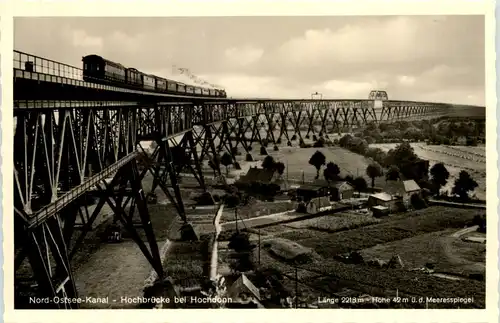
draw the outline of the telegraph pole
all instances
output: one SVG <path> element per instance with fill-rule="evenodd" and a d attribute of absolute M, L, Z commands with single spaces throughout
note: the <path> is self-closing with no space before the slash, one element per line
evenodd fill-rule
<path fill-rule="evenodd" d="M 238 223 L 237 225 L 238 220 L 237 211 L 237 207 L 235 207 L 235 219 L 236 233 L 238 233 Z"/>
<path fill-rule="evenodd" d="M 261 264 L 261 239 L 260 228 L 258 228 L 258 258 L 259 268 Z"/>
<path fill-rule="evenodd" d="M 296 265 L 295 268 L 295 308 L 298 308 L 298 270 Z"/>

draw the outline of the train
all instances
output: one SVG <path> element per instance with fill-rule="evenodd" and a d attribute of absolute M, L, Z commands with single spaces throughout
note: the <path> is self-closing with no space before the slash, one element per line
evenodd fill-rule
<path fill-rule="evenodd" d="M 83 67 L 83 79 L 88 82 L 129 87 L 143 90 L 151 92 L 157 92 L 161 93 L 205 97 L 210 97 L 227 98 L 225 90 L 221 89 L 217 89 L 207 88 L 190 85 L 141 72 L 135 68 L 128 68 L 123 65 L 106 59 L 98 55 L 93 54 L 82 57 Z"/>

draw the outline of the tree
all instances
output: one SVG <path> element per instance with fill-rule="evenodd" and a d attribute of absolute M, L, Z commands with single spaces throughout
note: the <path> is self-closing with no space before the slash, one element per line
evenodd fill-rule
<path fill-rule="evenodd" d="M 263 161 L 262 164 L 262 168 L 265 169 L 269 170 L 273 170 L 275 166 L 275 161 L 273 157 L 271 156 L 266 156 Z"/>
<path fill-rule="evenodd" d="M 256 246 L 250 242 L 248 234 L 237 232 L 230 238 L 230 241 L 228 247 L 234 250 L 236 254 L 235 256 L 236 262 L 230 265 L 234 272 L 235 271 L 245 272 L 254 268 L 252 258 L 253 250 Z"/>
<path fill-rule="evenodd" d="M 404 165 L 410 164 L 415 162 L 419 160 L 418 156 L 417 156 L 412 148 L 409 143 L 405 142 L 400 144 L 394 149 L 390 150 L 387 155 L 387 159 L 386 163 L 389 167 L 389 165 L 394 165 L 400 168 Z"/>
<path fill-rule="evenodd" d="M 353 185 L 355 189 L 359 192 L 364 191 L 367 189 L 367 183 L 364 177 L 358 177 L 353 180 Z"/>
<path fill-rule="evenodd" d="M 226 152 L 221 156 L 220 160 L 220 163 L 226 167 L 226 174 L 228 174 L 228 166 L 232 164 L 232 156 L 227 152 Z"/>
<path fill-rule="evenodd" d="M 225 199 L 225 203 L 227 206 L 227 207 L 231 208 L 235 207 L 239 205 L 241 201 L 240 202 L 240 197 L 236 194 L 229 194 L 231 195 L 227 195 Z"/>
<path fill-rule="evenodd" d="M 326 158 L 322 152 L 318 151 L 316 151 L 311 157 L 309 161 L 309 164 L 315 167 L 317 171 L 316 179 L 320 178 L 319 177 L 319 172 L 321 168 L 321 166 L 325 165 L 326 161 Z"/>
<path fill-rule="evenodd" d="M 396 180 L 400 179 L 400 175 L 399 168 L 396 166 L 391 166 L 387 173 L 386 174 L 386 180 Z"/>
<path fill-rule="evenodd" d="M 374 183 L 375 177 L 378 177 L 383 176 L 383 170 L 381 166 L 376 162 L 374 162 L 367 166 L 366 173 L 371 179 L 371 185 L 372 189 L 374 187 Z"/>
<path fill-rule="evenodd" d="M 340 138 L 338 142 L 339 146 L 344 148 L 348 148 L 353 138 L 351 135 L 347 134 Z"/>
<path fill-rule="evenodd" d="M 438 194 L 441 187 L 445 186 L 450 175 L 443 163 L 436 163 L 430 170 L 431 177 L 431 181 L 433 184 L 435 191 L 436 194 Z"/>
<path fill-rule="evenodd" d="M 410 199 L 411 205 L 412 205 L 414 209 L 419 210 L 427 207 L 428 206 L 426 202 L 422 197 L 417 194 L 412 194 Z"/>
<path fill-rule="evenodd" d="M 459 174 L 459 176 L 455 181 L 454 186 L 452 190 L 452 194 L 456 194 L 457 195 L 463 200 L 467 200 L 468 198 L 468 193 L 478 187 L 478 183 L 474 180 L 472 178 L 468 172 L 462 170 Z"/>
<path fill-rule="evenodd" d="M 274 166 L 274 167 L 280 176 L 282 176 L 284 172 L 285 168 L 285 166 L 283 162 L 276 162 Z"/>
<path fill-rule="evenodd" d="M 339 166 L 336 164 L 332 162 L 329 162 L 326 166 L 323 173 L 325 180 L 327 180 L 327 182 L 333 181 L 339 178 L 340 170 Z"/>

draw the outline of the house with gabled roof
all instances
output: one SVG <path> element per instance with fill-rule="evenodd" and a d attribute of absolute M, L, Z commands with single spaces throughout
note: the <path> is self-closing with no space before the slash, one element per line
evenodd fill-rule
<path fill-rule="evenodd" d="M 404 204 L 409 205 L 412 194 L 421 194 L 421 189 L 419 185 L 413 180 L 386 180 L 386 185 L 382 191 L 386 193 L 397 198 L 401 198 Z"/>

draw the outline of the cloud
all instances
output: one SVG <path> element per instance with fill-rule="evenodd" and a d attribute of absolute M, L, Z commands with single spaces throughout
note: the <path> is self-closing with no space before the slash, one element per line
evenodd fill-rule
<path fill-rule="evenodd" d="M 400 75 L 399 77 L 398 75 L 398 81 L 403 85 L 409 86 L 414 84 L 416 80 L 415 77 L 411 76 L 404 75 Z"/>
<path fill-rule="evenodd" d="M 98 37 L 94 37 L 89 35 L 83 30 L 73 30 L 70 35 L 72 45 L 75 47 L 81 47 L 87 49 L 93 49 L 97 51 L 103 50 L 102 49 L 103 45 L 103 41 L 102 38 Z"/>
<path fill-rule="evenodd" d="M 246 46 L 239 48 L 233 47 L 229 48 L 224 51 L 224 56 L 228 59 L 230 64 L 235 65 L 239 65 L 244 66 L 249 65 L 258 61 L 262 57 L 264 50 L 260 48 L 256 48 L 251 46 Z"/>
<path fill-rule="evenodd" d="M 371 23 L 367 25 L 348 25 L 337 30 L 324 29 L 320 30 L 311 29 L 306 31 L 302 36 L 289 40 L 280 47 L 279 54 L 293 64 L 309 64 L 316 65 L 320 62 L 324 64 L 330 62 L 352 64 L 362 63 L 366 65 L 369 56 L 369 63 L 374 64 L 382 62 L 406 61 L 412 59 L 419 51 L 413 42 L 416 32 L 415 26 L 405 17 L 398 17 L 387 21 Z"/>

